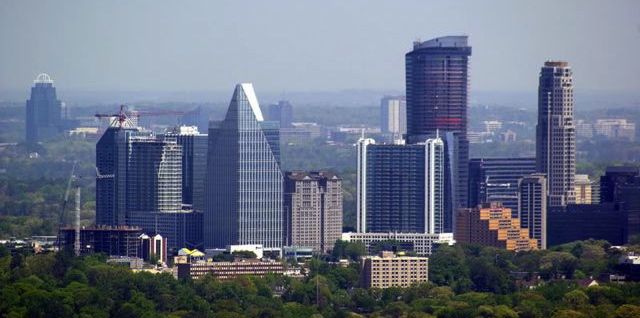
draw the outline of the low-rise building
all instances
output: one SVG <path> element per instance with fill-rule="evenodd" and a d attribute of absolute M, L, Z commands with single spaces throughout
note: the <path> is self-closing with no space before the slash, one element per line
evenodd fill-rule
<path fill-rule="evenodd" d="M 348 232 L 342 234 L 342 240 L 349 242 L 362 242 L 369 251 L 378 243 L 392 241 L 397 242 L 406 243 L 405 247 L 419 255 L 424 256 L 428 256 L 432 254 L 438 244 L 444 244 L 451 245 L 455 244 L 453 233 L 441 233 L 437 234 L 421 233 L 399 233 L 395 232 L 389 233 L 360 233 Z"/>
<path fill-rule="evenodd" d="M 249 260 L 243 260 L 227 262 L 199 261 L 194 262 L 177 264 L 178 272 L 178 278 L 185 278 L 189 277 L 193 279 L 198 279 L 209 273 L 219 279 L 231 279 L 240 276 L 247 275 L 263 277 L 268 274 L 284 274 L 285 268 L 282 262 L 270 260 L 247 259 Z"/>
<path fill-rule="evenodd" d="M 400 287 L 405 288 L 417 283 L 424 283 L 428 281 L 428 258 L 424 257 L 412 257 L 395 255 L 393 252 L 384 251 L 378 256 L 367 256 L 362 258 L 362 268 L 361 277 L 363 285 L 367 288 L 379 288 Z"/>

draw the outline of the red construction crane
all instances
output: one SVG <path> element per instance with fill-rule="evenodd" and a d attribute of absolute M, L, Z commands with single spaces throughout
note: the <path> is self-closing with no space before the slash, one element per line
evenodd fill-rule
<path fill-rule="evenodd" d="M 111 118 L 115 117 L 115 119 L 118 123 L 118 127 L 122 128 L 129 118 L 135 117 L 137 118 L 141 116 L 152 116 L 175 115 L 183 115 L 187 112 L 183 111 L 164 110 L 154 111 L 145 111 L 147 110 L 139 111 L 128 111 L 126 105 L 120 105 L 120 111 L 116 114 L 101 114 L 99 113 L 95 114 L 95 117 L 100 118 Z"/>

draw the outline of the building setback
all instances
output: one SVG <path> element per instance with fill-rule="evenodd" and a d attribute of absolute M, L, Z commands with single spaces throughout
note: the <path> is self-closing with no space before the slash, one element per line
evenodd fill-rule
<path fill-rule="evenodd" d="M 467 206 L 468 168 L 469 143 L 467 137 L 468 77 L 468 61 L 471 51 L 467 36 L 449 36 L 432 39 L 424 42 L 414 42 L 413 50 L 405 55 L 406 77 L 407 131 L 407 142 L 412 144 L 424 141 L 441 133 L 445 146 L 445 209 L 443 223 L 444 230 L 450 232 L 454 227 L 454 210 Z"/>
<path fill-rule="evenodd" d="M 203 229 L 205 248 L 223 248 L 228 245 L 249 244 L 262 244 L 267 251 L 281 249 L 283 245 L 283 178 L 279 162 L 279 136 L 277 126 L 264 121 L 252 84 L 237 84 L 224 121 L 210 124 L 209 138 L 205 208 Z"/>
<path fill-rule="evenodd" d="M 31 90 L 30 98 L 26 103 L 26 135 L 25 139 L 28 144 L 34 144 L 45 139 L 51 138 L 59 133 L 62 129 L 61 106 L 61 102 L 57 99 L 56 90 L 53 85 L 53 81 L 48 74 L 43 73 L 38 75 Z"/>
<path fill-rule="evenodd" d="M 523 178 L 519 182 L 519 203 L 518 216 L 521 227 L 528 230 L 529 238 L 536 239 L 538 249 L 546 249 L 547 245 L 547 184 L 545 174 L 532 174 Z"/>
<path fill-rule="evenodd" d="M 511 209 L 514 217 L 518 215 L 518 184 L 520 179 L 536 171 L 536 159 L 525 157 L 523 158 L 472 158 L 469 162 L 469 206 L 473 207 L 483 203 L 496 202 L 501 202 L 503 206 Z"/>
<path fill-rule="evenodd" d="M 379 256 L 367 256 L 362 258 L 362 268 L 361 279 L 365 288 L 385 288 L 396 287 L 405 288 L 417 283 L 426 283 L 428 280 L 428 258 L 424 257 L 416 257 L 396 256 L 393 252 L 387 251 L 382 251 Z"/>
<path fill-rule="evenodd" d="M 444 231 L 444 145 L 440 138 L 427 139 L 425 143 L 406 145 L 384 144 L 377 145 L 373 139 L 361 138 L 358 142 L 358 151 L 357 194 L 358 198 L 357 211 L 357 231 L 362 233 L 369 232 L 376 232 L 429 233 L 436 234 Z"/>
<path fill-rule="evenodd" d="M 494 202 L 489 204 L 484 204 L 475 208 L 463 209 L 459 209 L 457 213 L 456 229 L 454 235 L 457 242 L 476 244 L 490 246 L 519 252 L 537 249 L 538 244 L 536 239 L 530 239 L 528 229 L 521 228 L 519 219 L 512 217 L 511 210 L 501 206 L 500 202 Z"/>
<path fill-rule="evenodd" d="M 567 62 L 547 61 L 542 68 L 539 77 L 538 104 L 538 122 L 536 128 L 536 160 L 537 172 L 545 173 L 548 181 L 549 201 L 549 206 L 563 206 L 567 204 L 575 203 L 575 159 L 576 151 L 575 140 L 574 107 L 572 71 Z"/>
<path fill-rule="evenodd" d="M 342 180 L 334 174 L 327 171 L 313 172 L 294 171 L 285 173 L 284 197 L 285 219 L 285 245 L 296 247 L 311 247 L 317 252 L 326 252 L 332 249 L 336 241 L 340 239 L 342 231 Z"/>

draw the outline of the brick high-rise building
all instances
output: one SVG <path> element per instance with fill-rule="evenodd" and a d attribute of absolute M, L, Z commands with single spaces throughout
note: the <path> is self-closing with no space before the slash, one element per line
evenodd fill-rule
<path fill-rule="evenodd" d="M 412 144 L 422 142 L 439 134 L 445 145 L 445 205 L 443 223 L 444 231 L 451 231 L 454 227 L 454 210 L 467 206 L 468 170 L 469 143 L 467 137 L 468 79 L 468 61 L 471 51 L 467 36 L 446 36 L 422 42 L 414 42 L 413 50 L 405 55 L 406 71 L 407 135 L 407 142 Z"/>
<path fill-rule="evenodd" d="M 522 229 L 518 218 L 513 218 L 509 208 L 504 208 L 498 201 L 493 203 L 480 205 L 476 208 L 462 209 L 458 209 L 456 217 L 456 229 L 454 235 L 457 242 L 483 245 L 496 247 L 514 251 L 525 251 L 537 249 L 538 244 L 536 239 L 530 239 L 528 229 Z"/>
<path fill-rule="evenodd" d="M 310 247 L 319 252 L 326 252 L 332 249 L 336 241 L 340 239 L 342 232 L 342 218 L 343 214 L 342 199 L 342 180 L 334 174 L 326 171 L 314 172 L 293 171 L 285 173 L 284 198 L 285 220 L 285 246 Z"/>
<path fill-rule="evenodd" d="M 572 71 L 567 62 L 559 61 L 547 61 L 542 68 L 539 77 L 538 102 L 538 122 L 536 128 L 536 171 L 547 175 L 550 206 L 562 206 L 575 202 L 575 158 L 576 154 Z"/>

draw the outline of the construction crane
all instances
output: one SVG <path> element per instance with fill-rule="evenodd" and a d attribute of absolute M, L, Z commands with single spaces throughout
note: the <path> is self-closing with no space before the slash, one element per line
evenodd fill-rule
<path fill-rule="evenodd" d="M 122 128 L 126 126 L 134 126 L 130 119 L 134 117 L 138 118 L 141 116 L 152 116 L 175 115 L 183 115 L 187 112 L 183 111 L 166 110 L 150 111 L 146 110 L 136 111 L 129 111 L 126 105 L 122 104 L 124 105 L 120 105 L 120 109 L 118 113 L 112 114 L 96 113 L 94 117 L 101 118 L 116 118 L 110 123 L 113 125 L 117 124 L 118 128 Z"/>

